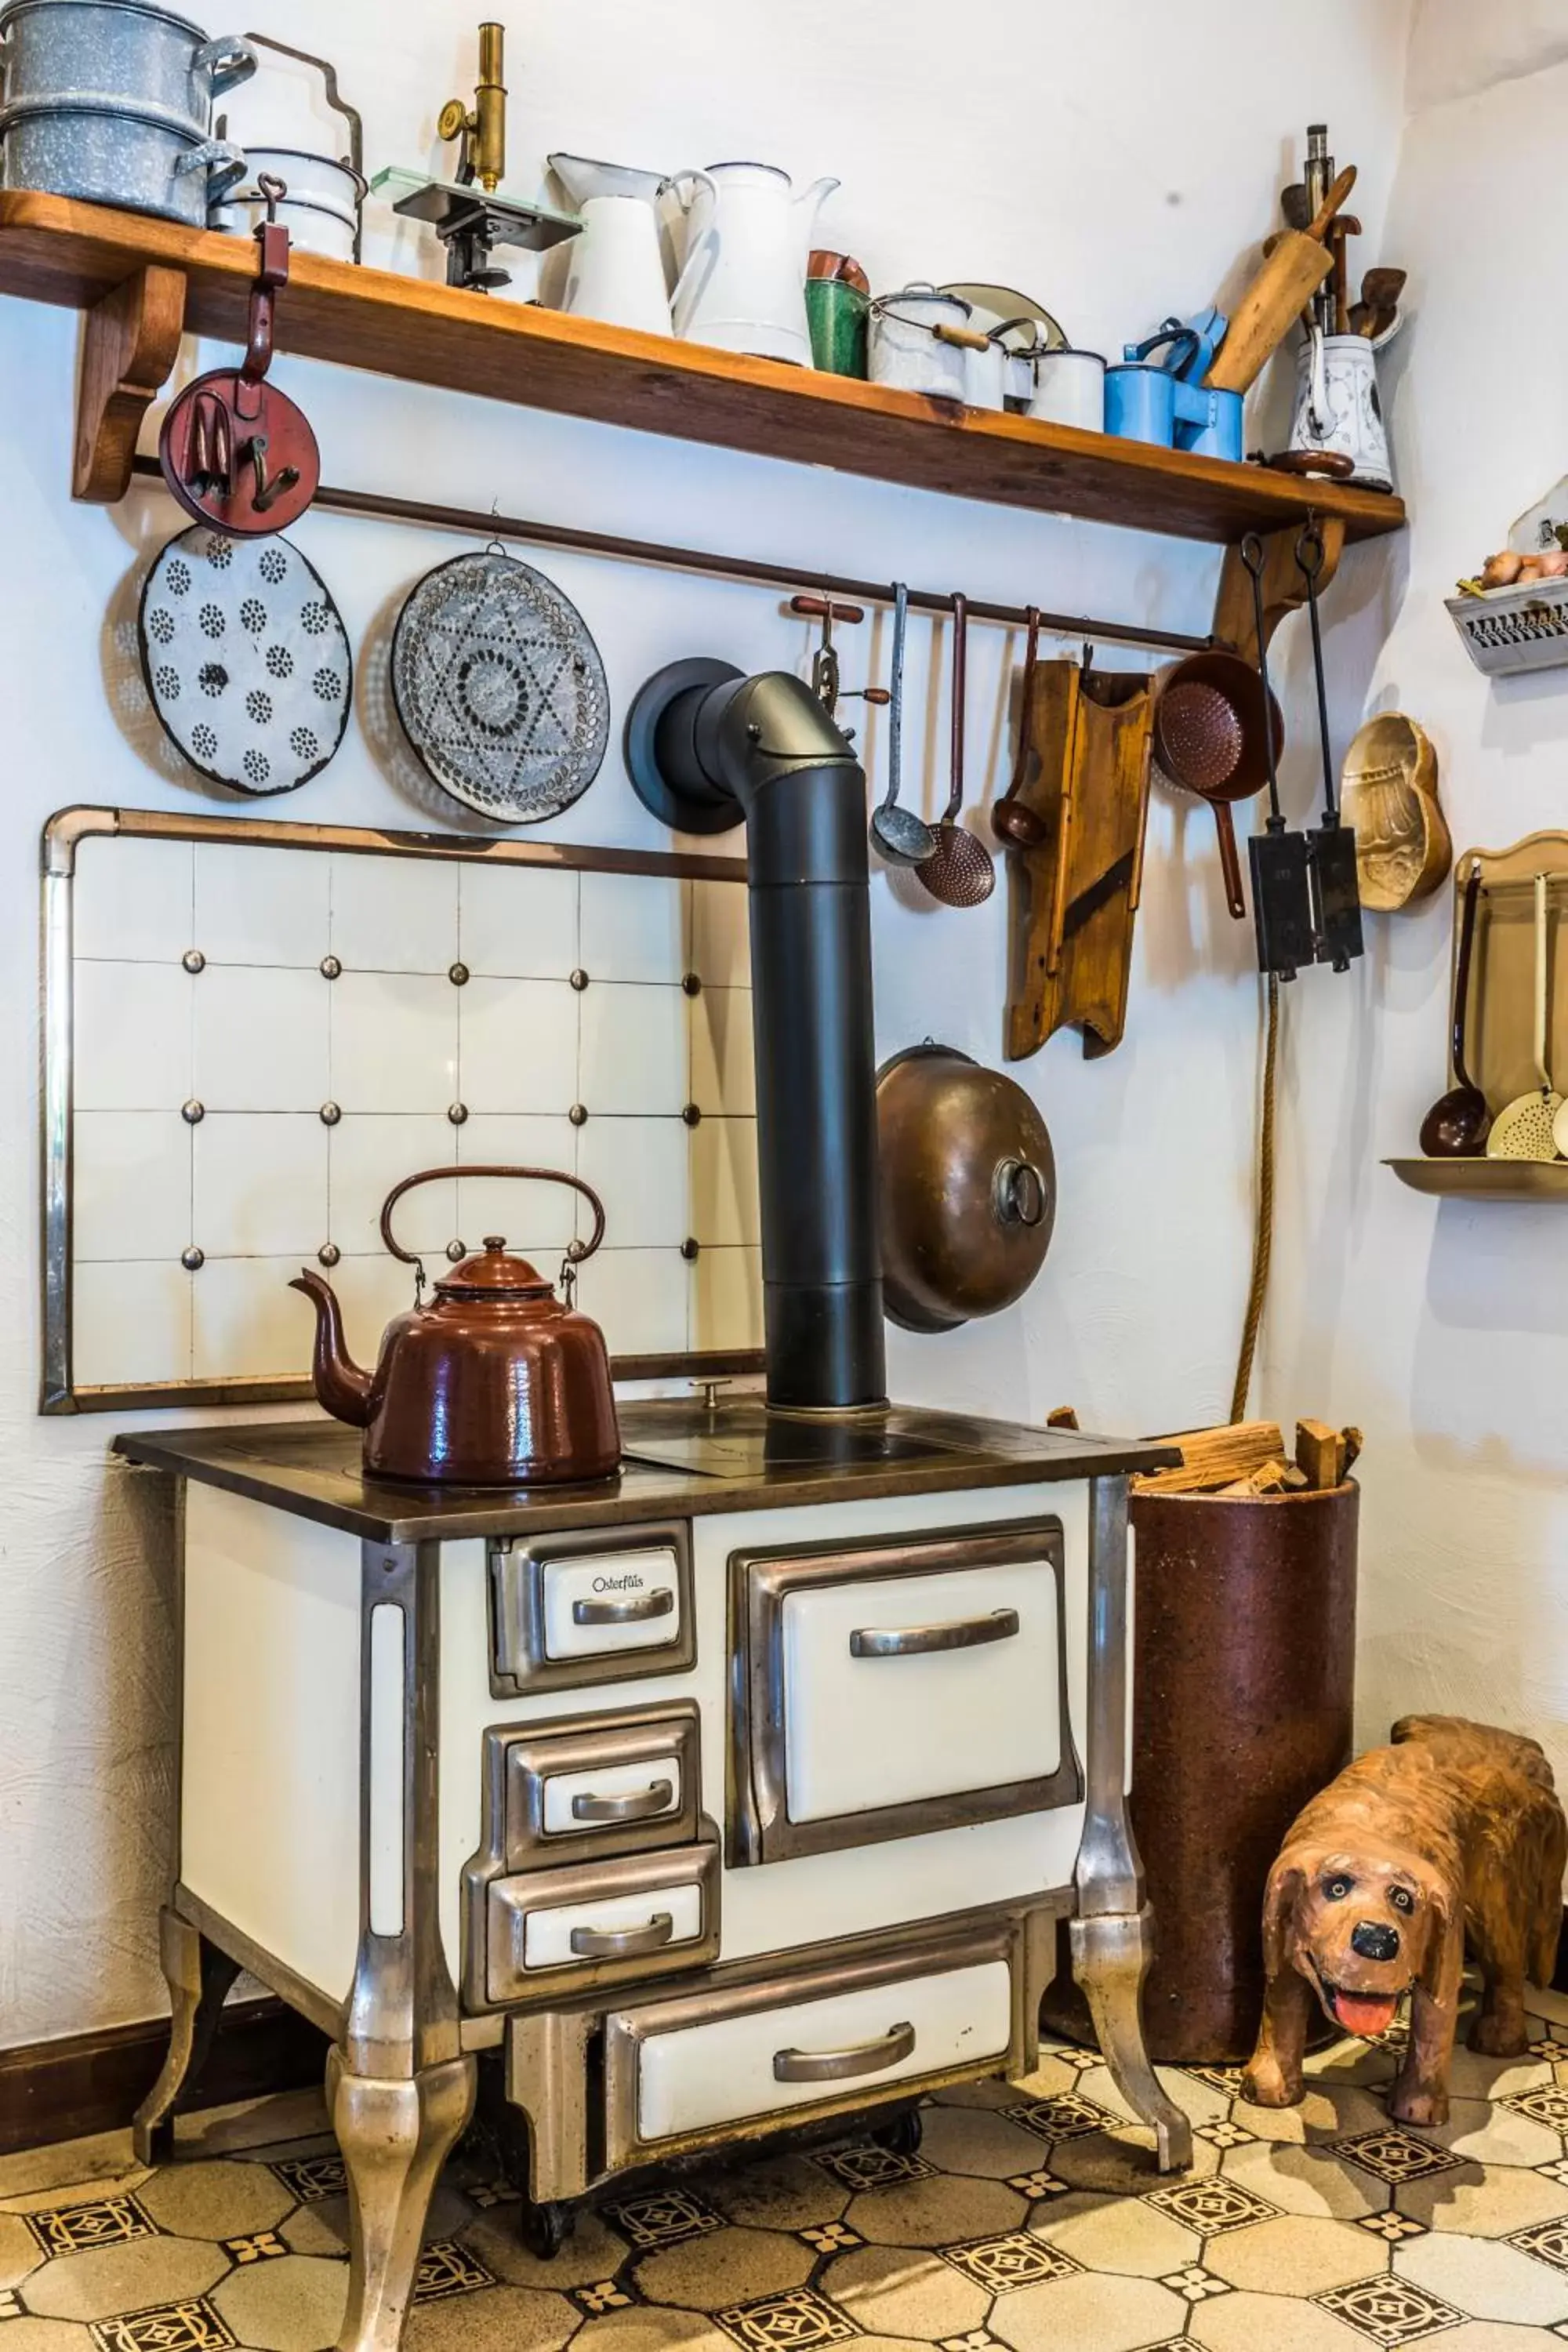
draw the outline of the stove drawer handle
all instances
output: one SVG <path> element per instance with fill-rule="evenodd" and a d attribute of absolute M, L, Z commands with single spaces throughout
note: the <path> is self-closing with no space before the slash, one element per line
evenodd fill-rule
<path fill-rule="evenodd" d="M 910 2057 L 916 2046 L 916 2032 L 912 2022 L 906 2021 L 894 2025 L 886 2034 L 869 2042 L 849 2048 L 815 2053 L 793 2048 L 775 2053 L 773 2064 L 773 2079 L 782 2083 L 833 2083 L 879 2073 Z"/>
<path fill-rule="evenodd" d="M 615 1626 L 642 1622 L 672 1614 L 675 1605 L 674 1591 L 667 1586 L 622 1600 L 580 1600 L 573 1602 L 573 1623 L 581 1626 Z"/>
<path fill-rule="evenodd" d="M 857 1629 L 849 1636 L 850 1655 L 859 1658 L 893 1657 L 972 1648 L 1013 1638 L 1021 1631 L 1017 1610 L 1004 1606 L 983 1617 L 896 1629 Z"/>
<path fill-rule="evenodd" d="M 594 1826 L 637 1822 L 668 1811 L 674 1796 L 674 1785 L 669 1780 L 658 1780 L 643 1789 L 606 1797 L 587 1791 L 574 1795 L 570 1805 L 573 1820 Z"/>
<path fill-rule="evenodd" d="M 570 1935 L 570 1950 L 574 1957 L 592 1959 L 609 1959 L 650 1954 L 673 1941 L 674 1920 L 670 1913 L 657 1913 L 643 1926 L 621 1930 L 598 1929 L 587 1927 L 574 1928 Z"/>

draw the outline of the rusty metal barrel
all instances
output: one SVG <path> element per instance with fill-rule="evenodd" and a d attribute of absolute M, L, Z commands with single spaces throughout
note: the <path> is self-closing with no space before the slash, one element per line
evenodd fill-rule
<path fill-rule="evenodd" d="M 1158 1955 L 1144 1991 L 1150 2055 L 1162 2063 L 1226 2063 L 1249 2055 L 1263 2001 L 1260 1910 L 1269 1866 L 1296 1812 L 1342 1768 L 1352 1754 L 1359 1487 L 1349 1479 L 1336 1488 L 1247 1499 L 1134 1492 L 1131 1516 L 1136 1539 L 1131 1819 L 1156 1916 Z"/>

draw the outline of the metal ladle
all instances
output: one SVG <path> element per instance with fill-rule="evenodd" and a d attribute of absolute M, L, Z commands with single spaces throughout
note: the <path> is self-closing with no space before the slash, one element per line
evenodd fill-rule
<path fill-rule="evenodd" d="M 1432 1106 L 1418 1130 L 1421 1150 L 1428 1157 L 1457 1158 L 1479 1156 L 1484 1150 L 1491 1121 L 1485 1096 L 1469 1079 L 1465 1061 L 1466 1020 L 1476 916 L 1481 879 L 1480 861 L 1474 859 L 1466 883 L 1455 983 L 1452 1042 L 1452 1058 L 1457 1083 Z"/>
<path fill-rule="evenodd" d="M 871 837 L 882 859 L 889 865 L 914 868 L 931 857 L 938 845 L 934 830 L 912 812 L 900 806 L 905 641 L 908 617 L 908 588 L 900 582 L 895 587 L 889 725 L 889 785 L 884 799 L 874 811 L 870 822 Z"/>
<path fill-rule="evenodd" d="M 978 836 L 958 824 L 964 791 L 964 738 L 967 625 L 967 599 L 957 593 L 952 596 L 953 636 L 952 698 L 952 784 L 948 801 L 935 831 L 935 847 L 916 869 L 918 880 L 934 899 L 954 908 L 973 908 L 990 897 L 994 887 L 995 869 L 993 858 Z"/>

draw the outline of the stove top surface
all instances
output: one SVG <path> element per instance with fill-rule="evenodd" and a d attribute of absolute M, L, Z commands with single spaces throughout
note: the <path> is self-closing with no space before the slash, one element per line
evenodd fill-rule
<path fill-rule="evenodd" d="M 618 1474 L 591 1484 L 520 1489 L 402 1485 L 364 1476 L 359 1431 L 323 1418 L 121 1434 L 113 1451 L 130 1461 L 213 1485 L 377 1542 L 399 1543 L 559 1531 L 569 1528 L 1110 1475 L 1169 1465 L 1179 1458 L 1170 1447 L 898 1405 L 841 1418 L 770 1412 L 759 1395 L 706 1402 L 699 1398 L 626 1402 L 618 1408 L 624 1451 Z"/>

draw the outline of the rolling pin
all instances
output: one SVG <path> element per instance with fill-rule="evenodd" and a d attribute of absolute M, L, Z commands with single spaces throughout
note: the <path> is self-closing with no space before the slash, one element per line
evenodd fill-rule
<path fill-rule="evenodd" d="M 1247 392 L 1289 328 L 1332 270 L 1335 259 L 1327 241 L 1331 226 L 1356 182 L 1353 164 L 1339 174 L 1316 216 L 1305 230 L 1285 230 L 1270 244 L 1264 264 L 1237 303 L 1226 334 L 1204 380 L 1206 388 Z"/>

